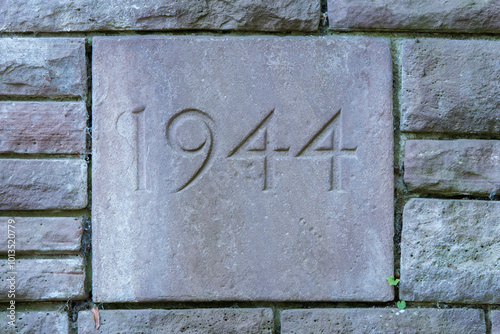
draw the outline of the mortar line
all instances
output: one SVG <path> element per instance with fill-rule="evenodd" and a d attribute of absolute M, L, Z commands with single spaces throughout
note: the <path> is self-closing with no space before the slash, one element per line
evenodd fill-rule
<path fill-rule="evenodd" d="M 400 278 L 401 243 L 402 221 L 402 211 L 405 204 L 403 197 L 405 193 L 405 188 L 402 183 L 403 179 L 402 173 L 403 159 L 401 155 L 400 111 L 400 93 L 401 89 L 400 74 L 401 69 L 400 62 L 400 50 L 395 40 L 391 38 L 390 43 L 392 65 L 393 87 L 392 106 L 394 138 L 394 144 L 393 148 L 394 152 L 394 231 L 393 242 L 394 272 L 393 274 L 396 279 Z M 395 297 L 395 301 L 399 300 L 399 285 L 394 286 Z"/>
<path fill-rule="evenodd" d="M 374 309 L 385 309 L 399 311 L 395 302 L 326 302 L 270 301 L 178 301 L 166 301 L 162 302 L 130 302 L 108 303 L 96 303 L 101 310 L 119 310 L 123 309 L 130 310 L 155 309 L 164 310 L 181 310 L 204 309 L 219 309 L 223 308 L 236 309 L 249 309 L 268 308 L 281 312 L 285 310 L 294 310 L 298 309 L 302 310 L 319 309 L 355 309 L 359 308 Z M 424 302 L 417 302 L 407 301 L 407 309 L 464 309 L 462 308 L 470 309 L 485 310 L 490 307 L 495 306 L 490 304 L 458 303 Z"/>
<path fill-rule="evenodd" d="M 59 217 L 72 218 L 80 218 L 84 219 L 86 212 L 87 214 L 87 209 L 82 209 L 78 210 L 18 210 L 20 211 L 12 210 L 0 210 L 0 217 L 23 218 L 27 217 L 30 218 L 32 217 L 37 218 L 55 218 Z"/>
<path fill-rule="evenodd" d="M 42 96 L 35 94 L 33 95 L 0 95 L 0 102 L 62 102 L 60 103 L 67 102 L 84 102 L 80 96 Z"/>
<path fill-rule="evenodd" d="M 274 325 L 273 332 L 273 334 L 280 334 L 281 332 L 281 319 L 282 309 L 276 308 L 274 307 L 272 308 Z"/>
<path fill-rule="evenodd" d="M 398 31 L 370 30 L 335 30 L 328 26 L 328 29 L 313 31 L 246 31 L 230 30 L 226 31 L 218 30 L 198 30 L 194 29 L 174 30 L 133 30 L 97 31 L 51 32 L 38 33 L 28 32 L 4 32 L 0 33 L 0 38 L 85 38 L 89 38 L 101 36 L 114 36 L 118 37 L 133 36 L 189 36 L 193 37 L 204 36 L 232 36 L 237 37 L 252 36 L 256 37 L 263 36 L 270 36 L 285 37 L 296 36 L 300 37 L 323 36 L 360 36 L 373 37 L 394 38 L 415 39 L 422 38 L 472 40 L 491 40 L 496 41 L 500 40 L 500 33 L 471 32 L 449 31 L 422 31 L 402 30 Z"/>
<path fill-rule="evenodd" d="M 86 148 L 85 159 L 87 163 L 87 193 L 88 205 L 86 209 L 86 215 L 83 224 L 83 232 L 80 252 L 84 259 L 85 265 L 85 277 L 84 288 L 87 296 L 86 300 L 71 301 L 67 309 L 69 321 L 69 334 L 77 334 L 78 330 L 78 312 L 85 309 L 89 309 L 92 305 L 92 226 L 91 217 L 92 195 L 92 145 L 91 141 L 92 137 L 92 37 L 85 37 L 85 55 L 87 74 L 87 90 L 85 100 L 87 112 L 86 127 Z"/>
<path fill-rule="evenodd" d="M 487 334 L 492 334 L 492 326 L 491 311 L 491 307 L 486 307 L 484 310 L 485 317 L 486 333 Z"/>

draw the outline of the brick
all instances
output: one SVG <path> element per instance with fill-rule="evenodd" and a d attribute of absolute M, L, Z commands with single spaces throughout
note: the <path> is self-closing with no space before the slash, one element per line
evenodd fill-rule
<path fill-rule="evenodd" d="M 460 0 L 450 0 L 445 2 L 429 0 L 413 1 L 385 0 L 328 0 L 328 13 L 330 28 L 334 30 L 397 30 L 428 31 L 459 32 L 500 32 L 500 2 L 493 0 L 488 1 Z"/>
<path fill-rule="evenodd" d="M 491 312 L 492 329 L 491 333 L 494 334 L 500 334 L 500 310 L 494 310 L 492 311 Z"/>
<path fill-rule="evenodd" d="M 468 303 L 500 303 L 500 269 L 498 265 L 500 258 L 500 236 L 498 232 L 500 217 L 500 202 L 455 200 L 411 199 L 404 208 L 401 248 L 401 269 L 400 298 L 407 301 L 422 301 Z"/>
<path fill-rule="evenodd" d="M 14 264 L 5 260 L 0 260 L 0 282 L 2 283 L 0 289 L 0 301 L 9 301 L 8 294 L 11 281 L 6 280 L 15 275 L 15 301 L 34 301 L 38 300 L 57 301 L 66 301 L 70 299 L 85 299 L 84 280 L 85 282 L 84 262 L 82 258 L 78 257 L 73 258 L 53 259 L 17 259 Z M 13 271 L 18 274 L 12 274 Z"/>
<path fill-rule="evenodd" d="M 410 191 L 425 193 L 436 193 L 448 195 L 480 195 L 487 196 L 495 193 L 500 194 L 500 168 L 498 168 L 500 161 L 500 141 L 492 140 L 410 140 L 406 142 L 404 168 L 405 166 L 404 180 Z"/>
<path fill-rule="evenodd" d="M 0 95 L 15 96 L 27 96 L 31 95 L 52 97 L 67 96 L 85 96 L 87 91 L 86 82 L 87 73 L 86 69 L 84 40 L 80 38 L 0 38 L 0 45 L 0 91 Z M 17 9 L 23 8 L 35 14 L 34 9 L 25 3 L 21 6 L 13 1 L 13 5 Z M 6 17 L 1 13 L 4 6 L 0 10 L 0 26 L 2 26 L 1 21 Z"/>
<path fill-rule="evenodd" d="M 0 118 L 2 125 L 0 132 L 0 153 L 50 153 L 83 154 L 86 148 L 86 122 L 87 114 L 85 104 L 81 102 L 0 102 Z"/>
<path fill-rule="evenodd" d="M 93 258 L 101 261 L 93 261 L 93 296 L 98 302 L 182 300 L 329 300 L 372 301 L 393 300 L 393 291 L 384 279 L 393 273 L 393 145 L 391 60 L 387 42 L 378 38 L 310 37 L 163 37 L 98 37 L 93 42 L 94 89 L 93 148 Z M 129 270 L 145 259 L 149 261 L 141 270 Z"/>
<path fill-rule="evenodd" d="M 359 308 L 355 309 L 326 309 L 286 310 L 282 312 L 281 321 L 281 334 L 329 333 L 392 333 L 396 334 L 403 333 L 427 333 L 431 334 L 452 333 L 464 333 L 473 334 L 486 333 L 484 311 L 475 309 L 448 309 L 410 308 L 403 311 L 396 309 L 377 309 L 373 308 L 369 309 Z"/>
<path fill-rule="evenodd" d="M 52 160 L 46 159 L 0 159 L 0 210 L 13 210 L 80 209 L 87 206 L 87 165 L 85 160 L 77 159 Z"/>
<path fill-rule="evenodd" d="M 487 134 L 500 132 L 500 42 L 496 41 L 421 39 L 404 41 L 402 45 L 402 86 L 401 107 L 402 111 L 401 126 L 402 131 L 425 132 L 469 133 Z"/>
<path fill-rule="evenodd" d="M 99 330 L 95 329 L 94 317 L 90 311 L 83 311 L 78 313 L 78 333 L 124 333 L 133 332 L 166 334 L 171 333 L 205 333 L 209 334 L 228 333 L 250 333 L 261 334 L 265 333 L 272 334 L 274 329 L 273 314 L 270 309 L 260 309 L 206 309 L 172 310 L 149 309 L 135 310 L 99 310 L 101 325 Z"/>
<path fill-rule="evenodd" d="M 1 319 L 2 317 L 2 324 L 0 328 L 0 331 L 5 334 L 29 334 L 34 333 L 49 334 L 67 334 L 69 329 L 68 315 L 65 313 L 54 311 L 23 311 L 21 312 L 16 310 L 16 314 L 15 327 L 8 324 L 9 318 L 7 318 L 8 314 L 7 312 L 2 312 Z"/>
<path fill-rule="evenodd" d="M 153 2 L 142 0 L 124 0 L 111 2 L 103 1 L 81 0 L 74 3 L 68 3 L 62 0 L 52 0 L 48 1 L 34 0 L 25 1 L 21 7 L 15 0 L 6 0 L 0 11 L 0 32 L 52 32 L 69 31 L 168 30 L 193 29 L 259 31 L 317 31 L 320 17 L 320 0 L 232 1 L 217 0 L 213 1 L 184 0 L 180 2 L 175 0 L 164 0 Z"/>
<path fill-rule="evenodd" d="M 15 227 L 9 229 L 15 232 L 15 247 L 16 253 L 39 253 L 68 254 L 75 253 L 80 250 L 83 230 L 81 218 L 71 217 L 0 217 L 0 230 L 4 231 L 8 231 L 8 223 L 11 219 L 15 222 L 10 225 Z M 0 239 L 0 254 L 6 254 L 8 249 L 8 241 L 7 234 Z M 11 246 L 14 243 L 10 242 Z"/>

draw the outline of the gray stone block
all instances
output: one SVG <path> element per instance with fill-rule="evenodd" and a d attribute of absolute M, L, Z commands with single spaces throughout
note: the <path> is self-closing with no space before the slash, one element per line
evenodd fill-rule
<path fill-rule="evenodd" d="M 404 0 L 328 0 L 328 9 L 330 28 L 334 30 L 364 30 L 368 29 L 381 30 L 403 30 L 461 32 L 500 32 L 500 4 L 495 0 L 476 1 L 472 0 L 450 0 L 445 2 L 429 0 L 414 1 Z"/>
<path fill-rule="evenodd" d="M 478 195 L 487 196 L 495 193 L 500 195 L 500 141 L 494 140 L 408 140 L 405 145 L 404 180 L 410 191 L 425 193 L 436 193 L 448 195 Z"/>
<path fill-rule="evenodd" d="M 93 148 L 93 257 L 93 296 L 98 302 L 178 300 L 315 300 L 384 301 L 393 299 L 393 291 L 384 278 L 393 274 L 393 144 L 391 107 L 392 93 L 391 60 L 387 42 L 378 38 L 310 37 L 159 37 L 98 37 L 93 42 L 94 89 Z"/>
<path fill-rule="evenodd" d="M 451 200 L 411 199 L 404 208 L 401 248 L 401 269 L 400 298 L 409 301 L 449 302 L 462 303 L 500 303 L 500 269 L 498 265 L 500 258 L 500 235 L 498 231 L 500 216 L 500 202 Z"/>
<path fill-rule="evenodd" d="M 81 154 L 85 152 L 86 146 L 86 122 L 87 114 L 85 104 L 81 102 L 0 102 L 0 117 L 2 124 L 0 131 L 0 153 L 52 153 Z"/>
<path fill-rule="evenodd" d="M 244 334 L 256 334 L 273 333 L 274 326 L 273 315 L 271 309 L 201 309 L 175 310 L 144 309 L 140 310 L 99 310 L 101 326 L 99 330 L 95 329 L 94 315 L 89 311 L 83 311 L 78 314 L 78 334 L 95 333 L 128 333 L 132 331 L 136 333 L 182 333 L 191 334 L 199 333 L 214 334 L 225 333 Z"/>
<path fill-rule="evenodd" d="M 54 311 L 16 311 L 15 327 L 9 325 L 7 321 L 11 321 L 8 317 L 8 312 L 2 312 L 1 315 L 2 320 L 0 329 L 1 333 L 6 334 L 67 334 L 69 329 L 68 315 L 65 313 Z"/>
<path fill-rule="evenodd" d="M 15 222 L 10 225 L 15 227 L 9 230 L 14 231 L 15 238 L 8 239 L 6 233 L 0 240 L 0 254 L 6 254 L 9 245 L 14 245 L 16 253 L 36 253 L 69 254 L 78 252 L 80 249 L 83 230 L 81 218 L 71 217 L 0 217 L 0 230 L 4 231 L 8 230 L 7 224 L 11 219 Z M 8 240 L 14 240 L 14 242 L 8 242 Z"/>
<path fill-rule="evenodd" d="M 0 210 L 12 210 L 79 209 L 87 207 L 87 165 L 84 159 L 63 159 L 59 160 L 39 159 L 0 159 Z"/>
<path fill-rule="evenodd" d="M 86 96 L 87 89 L 86 82 L 87 72 L 86 68 L 84 39 L 78 38 L 0 38 L 0 45 L 0 91 L 0 95 L 17 96 L 24 96 L 28 95 L 57 97 L 62 96 Z M 35 14 L 34 9 L 28 5 L 20 5 L 17 1 L 11 4 L 18 10 L 26 10 Z M 6 7 L 4 3 L 0 12 L 0 21 L 6 18 L 2 12 Z M 38 22 L 37 18 L 33 18 L 33 22 Z M 7 17 L 12 20 L 12 15 Z"/>
<path fill-rule="evenodd" d="M 493 310 L 492 312 L 491 310 L 492 329 L 491 334 L 500 334 L 500 310 Z"/>
<path fill-rule="evenodd" d="M 39 300 L 56 301 L 66 301 L 70 299 L 85 299 L 86 296 L 84 288 L 85 274 L 83 258 L 78 257 L 73 258 L 51 259 L 18 259 L 13 262 L 6 260 L 0 260 L 0 301 L 8 301 L 12 299 L 8 297 L 12 281 L 15 282 L 15 300 L 18 301 L 35 301 Z M 16 279 L 7 281 L 14 276 Z"/>
<path fill-rule="evenodd" d="M 401 127 L 402 131 L 425 132 L 472 133 L 500 133 L 500 42 L 496 41 L 421 39 L 404 41 L 402 45 L 402 66 Z"/>
<path fill-rule="evenodd" d="M 296 310 L 286 310 L 282 312 L 281 321 L 281 334 L 352 333 L 375 333 L 379 334 L 424 333 L 428 334 L 459 333 L 478 334 L 486 333 L 486 328 L 483 310 L 471 309 L 444 309 L 410 308 L 403 311 L 394 308 L 390 309 L 364 309 L 318 309 Z"/>
<path fill-rule="evenodd" d="M 0 10 L 0 32 L 20 32 L 33 31 L 37 32 L 139 30 L 168 30 L 191 29 L 267 31 L 317 31 L 320 17 L 320 0 L 277 0 L 273 1 L 255 0 L 232 1 L 164 0 L 154 2 L 143 0 L 128 0 L 106 1 L 83 0 L 69 3 L 63 0 L 26 0 L 21 7 L 18 0 L 5 0 Z"/>

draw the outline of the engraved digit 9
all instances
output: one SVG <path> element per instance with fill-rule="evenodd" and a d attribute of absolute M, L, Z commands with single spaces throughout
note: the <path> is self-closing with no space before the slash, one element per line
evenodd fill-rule
<path fill-rule="evenodd" d="M 175 190 L 175 192 L 181 191 L 192 185 L 195 180 L 200 178 L 208 169 L 212 160 L 211 158 L 214 150 L 214 136 L 213 131 L 214 127 L 214 123 L 211 117 L 203 111 L 196 109 L 185 109 L 174 115 L 167 124 L 166 135 L 168 144 L 174 152 L 185 157 L 196 158 L 202 154 L 203 158 L 200 165 L 190 177 Z"/>

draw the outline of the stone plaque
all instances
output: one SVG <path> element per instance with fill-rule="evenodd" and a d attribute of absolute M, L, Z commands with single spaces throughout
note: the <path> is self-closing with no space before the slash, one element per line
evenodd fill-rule
<path fill-rule="evenodd" d="M 93 296 L 97 302 L 252 300 L 301 301 L 385 301 L 393 299 L 393 292 L 384 278 L 393 274 L 393 152 L 391 102 L 392 95 L 391 60 L 387 42 L 378 38 L 308 37 L 156 37 L 95 37 L 93 45 L 93 177 Z"/>

